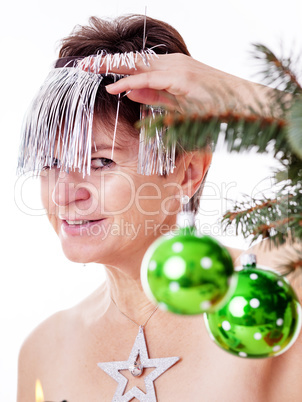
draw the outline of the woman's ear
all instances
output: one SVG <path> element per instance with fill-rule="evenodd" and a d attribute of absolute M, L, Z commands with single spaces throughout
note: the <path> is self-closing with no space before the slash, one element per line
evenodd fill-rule
<path fill-rule="evenodd" d="M 188 195 L 191 199 L 193 196 L 200 187 L 207 173 L 211 163 L 212 157 L 212 153 L 209 148 L 205 148 L 205 149 L 197 151 L 190 152 L 183 156 L 184 160 L 184 172 L 183 179 L 181 183 L 183 194 Z"/>

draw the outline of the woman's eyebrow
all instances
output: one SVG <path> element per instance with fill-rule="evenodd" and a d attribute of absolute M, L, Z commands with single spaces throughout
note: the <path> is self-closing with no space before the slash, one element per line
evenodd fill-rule
<path fill-rule="evenodd" d="M 112 150 L 112 144 L 104 144 L 100 143 L 98 144 L 94 143 L 91 148 L 92 148 L 92 152 L 98 152 L 104 150 Z M 117 150 L 123 150 L 123 148 L 115 144 L 114 147 L 114 151 Z"/>

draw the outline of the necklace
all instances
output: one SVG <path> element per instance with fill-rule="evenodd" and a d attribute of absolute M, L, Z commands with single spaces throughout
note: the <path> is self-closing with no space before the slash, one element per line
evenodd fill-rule
<path fill-rule="evenodd" d="M 115 380 L 118 384 L 116 391 L 111 402 L 127 402 L 135 398 L 140 401 L 145 402 L 155 402 L 157 401 L 154 383 L 155 380 L 177 362 L 180 358 L 174 357 L 149 359 L 144 331 L 144 328 L 158 308 L 158 305 L 151 313 L 143 325 L 140 325 L 133 320 L 120 310 L 114 300 L 111 297 L 111 300 L 119 312 L 126 317 L 126 318 L 139 327 L 139 331 L 127 361 L 118 361 L 102 363 L 98 363 L 98 366 Z M 125 394 L 124 393 L 128 380 L 120 371 L 125 370 L 129 370 L 134 377 L 140 376 L 145 368 L 155 368 L 152 372 L 145 377 L 144 382 L 145 382 L 146 394 L 136 386 L 132 388 Z M 138 363 L 138 356 L 140 361 Z"/>
<path fill-rule="evenodd" d="M 150 319 L 154 315 L 158 308 L 158 306 L 153 310 L 147 319 L 144 324 L 141 325 L 136 322 L 119 309 L 117 305 L 111 296 L 111 300 L 112 302 L 120 313 L 133 323 L 139 327 L 145 327 Z"/>

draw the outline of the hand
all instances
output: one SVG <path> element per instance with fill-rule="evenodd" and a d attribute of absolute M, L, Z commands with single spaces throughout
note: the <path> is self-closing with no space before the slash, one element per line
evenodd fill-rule
<path fill-rule="evenodd" d="M 234 111 L 248 114 L 251 107 L 263 114 L 268 104 L 267 88 L 216 69 L 183 54 L 168 54 L 166 55 L 156 55 L 149 59 L 149 66 L 139 57 L 136 63 L 136 68 L 130 68 L 123 66 L 116 68 L 110 68 L 109 72 L 128 75 L 115 83 L 106 86 L 107 91 L 111 94 L 125 93 L 133 101 L 146 104 L 159 105 L 182 112 L 183 110 L 198 111 L 202 110 L 212 113 L 221 113 L 230 109 Z M 99 73 L 106 73 L 106 65 L 100 68 Z"/>
<path fill-rule="evenodd" d="M 188 103 L 191 105 L 198 103 L 200 106 L 213 108 L 213 97 L 211 93 L 215 90 L 220 92 L 223 87 L 227 87 L 232 78 L 237 78 L 199 62 L 190 57 L 183 54 L 168 54 L 155 56 L 149 60 L 149 67 L 140 58 L 136 64 L 136 69 L 121 68 L 110 70 L 111 72 L 130 75 L 106 87 L 107 91 L 112 94 L 116 94 L 126 92 L 128 97 L 135 102 L 154 105 L 162 105 L 170 108 L 185 109 Z"/>

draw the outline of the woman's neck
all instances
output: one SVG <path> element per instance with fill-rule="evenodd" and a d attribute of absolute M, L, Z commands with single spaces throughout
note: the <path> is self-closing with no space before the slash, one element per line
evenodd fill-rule
<path fill-rule="evenodd" d="M 116 309 L 123 313 L 137 323 L 141 326 L 156 307 L 147 297 L 143 290 L 141 283 L 139 274 L 133 275 L 124 272 L 120 269 L 106 266 L 108 296 L 113 300 L 116 305 Z M 139 272 L 139 266 L 131 272 Z"/>

